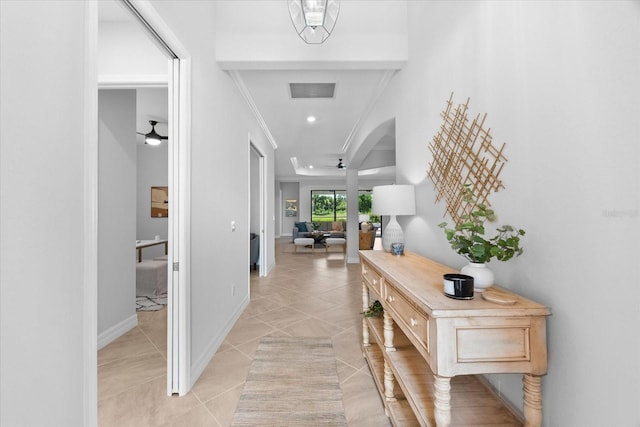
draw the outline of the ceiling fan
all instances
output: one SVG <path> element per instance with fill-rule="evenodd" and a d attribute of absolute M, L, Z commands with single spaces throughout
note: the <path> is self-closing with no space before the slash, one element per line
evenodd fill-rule
<path fill-rule="evenodd" d="M 338 164 L 335 166 L 339 169 L 343 169 L 347 166 L 342 162 L 342 160 L 340 157 Z"/>
<path fill-rule="evenodd" d="M 158 122 L 154 120 L 149 120 L 150 125 L 151 123 L 152 128 L 150 132 L 145 134 L 140 132 L 135 132 L 145 137 L 145 144 L 154 145 L 159 145 L 163 140 L 167 140 L 169 136 L 162 136 L 158 134 L 155 130 L 155 126 Z"/>

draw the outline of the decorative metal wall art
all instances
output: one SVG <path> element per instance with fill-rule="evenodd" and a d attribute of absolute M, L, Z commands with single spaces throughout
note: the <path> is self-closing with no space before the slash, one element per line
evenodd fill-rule
<path fill-rule="evenodd" d="M 471 212 L 474 207 L 463 200 L 461 189 L 468 184 L 479 202 L 489 206 L 488 195 L 505 187 L 498 176 L 507 160 L 503 154 L 504 144 L 498 149 L 492 143 L 491 128 L 485 129 L 486 112 L 481 118 L 479 113 L 469 124 L 468 115 L 469 97 L 465 104 L 454 105 L 452 93 L 441 115 L 443 122 L 429 147 L 433 157 L 428 174 L 437 191 L 436 202 L 444 199 L 447 205 L 446 210 L 456 224 L 460 224 L 460 217 Z"/>

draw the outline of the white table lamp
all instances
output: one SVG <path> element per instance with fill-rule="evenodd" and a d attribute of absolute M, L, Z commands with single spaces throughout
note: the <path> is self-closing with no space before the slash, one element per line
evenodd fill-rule
<path fill-rule="evenodd" d="M 373 187 L 373 201 L 372 212 L 378 215 L 389 215 L 390 219 L 382 234 L 382 244 L 385 251 L 390 252 L 392 243 L 404 243 L 404 237 L 402 229 L 396 219 L 396 215 L 415 215 L 415 190 L 413 185 L 385 185 Z"/>

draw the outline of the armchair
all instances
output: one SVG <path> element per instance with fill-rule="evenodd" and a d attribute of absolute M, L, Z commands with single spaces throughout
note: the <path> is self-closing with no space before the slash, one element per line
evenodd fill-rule
<path fill-rule="evenodd" d="M 254 271 L 257 267 L 257 265 L 259 258 L 259 235 L 254 233 L 250 233 L 250 266 Z"/>

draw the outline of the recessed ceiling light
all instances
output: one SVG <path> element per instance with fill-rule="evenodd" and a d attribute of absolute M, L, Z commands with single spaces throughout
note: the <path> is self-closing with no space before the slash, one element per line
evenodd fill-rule
<path fill-rule="evenodd" d="M 307 118 L 307 122 L 312 123 L 316 121 L 316 118 L 313 116 L 308 116 Z"/>
<path fill-rule="evenodd" d="M 315 167 L 313 165 L 308 165 L 310 166 L 307 168 L 312 169 Z"/>

